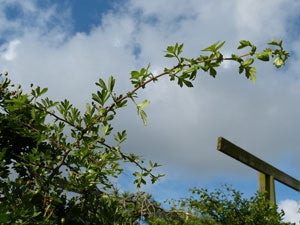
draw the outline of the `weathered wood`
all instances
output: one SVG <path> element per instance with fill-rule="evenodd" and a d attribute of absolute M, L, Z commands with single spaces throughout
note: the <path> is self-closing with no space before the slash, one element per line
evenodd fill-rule
<path fill-rule="evenodd" d="M 297 191 L 300 191 L 300 181 L 294 178 L 262 160 L 251 154 L 239 147 L 230 142 L 222 137 L 219 137 L 218 140 L 217 150 L 218 150 L 232 157 L 241 162 L 262 173 L 271 176 L 276 180 L 284 184 Z"/>
<path fill-rule="evenodd" d="M 274 180 L 273 176 L 267 175 L 260 172 L 258 172 L 258 191 L 266 194 L 266 197 L 270 202 L 275 203 L 276 203 L 275 187 Z"/>

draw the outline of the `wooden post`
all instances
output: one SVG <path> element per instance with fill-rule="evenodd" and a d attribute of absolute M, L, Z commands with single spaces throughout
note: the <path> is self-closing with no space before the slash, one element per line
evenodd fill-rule
<path fill-rule="evenodd" d="M 266 199 L 273 203 L 276 203 L 275 189 L 274 178 L 273 176 L 267 175 L 263 173 L 259 172 L 258 173 L 258 191 L 266 194 Z"/>
<path fill-rule="evenodd" d="M 243 163 L 259 172 L 258 177 L 258 183 L 259 185 L 258 190 L 262 192 L 266 192 L 268 199 L 272 202 L 276 203 L 275 194 L 275 188 L 274 179 L 282 183 L 299 192 L 300 192 L 300 181 L 292 177 L 271 165 L 267 163 L 253 155 L 241 148 L 237 146 L 225 139 L 219 136 L 218 141 L 217 150 L 218 150 Z"/>

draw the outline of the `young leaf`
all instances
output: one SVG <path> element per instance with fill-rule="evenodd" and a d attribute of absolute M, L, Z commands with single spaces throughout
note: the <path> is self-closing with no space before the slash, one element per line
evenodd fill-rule
<path fill-rule="evenodd" d="M 256 82 L 256 68 L 255 67 L 251 67 L 249 70 L 250 76 L 249 75 L 250 80 L 254 83 Z"/>
<path fill-rule="evenodd" d="M 186 80 L 183 80 L 183 83 L 188 87 L 193 87 L 193 85 L 190 81 Z"/>
<path fill-rule="evenodd" d="M 221 42 L 216 48 L 215 51 L 218 51 L 225 43 L 225 41 Z"/>
<path fill-rule="evenodd" d="M 147 125 L 147 117 L 146 113 L 142 110 L 140 110 L 140 115 L 143 121 L 144 125 Z"/>
<path fill-rule="evenodd" d="M 105 82 L 100 78 L 98 83 L 97 81 L 96 84 L 96 85 L 101 87 L 103 89 L 107 89 Z"/>
<path fill-rule="evenodd" d="M 105 134 L 105 137 L 108 133 L 110 129 L 110 125 L 108 124 L 109 125 L 105 125 L 101 126 L 101 130 L 104 136 Z"/>
<path fill-rule="evenodd" d="M 239 65 L 239 74 L 243 73 L 244 69 L 245 68 L 241 65 L 240 67 Z"/>
<path fill-rule="evenodd" d="M 278 42 L 274 40 L 270 41 L 272 42 L 268 42 L 269 45 L 281 46 L 282 42 L 282 40 L 281 40 Z"/>
<path fill-rule="evenodd" d="M 164 57 L 171 58 L 176 57 L 172 54 L 168 53 L 164 55 Z"/>
<path fill-rule="evenodd" d="M 48 91 L 48 88 L 43 88 L 42 91 L 41 91 L 38 93 L 38 97 L 44 94 Z"/>
<path fill-rule="evenodd" d="M 246 59 L 243 63 L 242 61 L 242 66 L 247 67 L 251 65 L 254 61 L 254 59 L 253 58 L 250 58 Z"/>
<path fill-rule="evenodd" d="M 284 61 L 279 57 L 278 57 L 274 60 L 273 64 L 278 68 L 280 68 L 283 64 L 284 66 Z"/>
<path fill-rule="evenodd" d="M 178 85 L 181 87 L 183 87 L 183 79 L 180 77 L 178 77 Z"/>
<path fill-rule="evenodd" d="M 190 76 L 190 80 L 195 80 L 197 74 L 197 70 L 195 70 L 191 72 Z"/>
<path fill-rule="evenodd" d="M 170 53 L 174 53 L 173 54 L 175 53 L 175 49 L 174 46 L 168 46 L 166 51 Z"/>
<path fill-rule="evenodd" d="M 252 67 L 247 67 L 246 70 L 245 74 L 248 79 L 250 79 L 254 84 L 256 80 L 256 68 Z"/>
<path fill-rule="evenodd" d="M 219 42 L 217 42 L 204 49 L 201 51 L 215 52 L 216 50 L 216 48 Z"/>
<path fill-rule="evenodd" d="M 122 133 L 118 132 L 116 133 L 118 134 L 114 135 L 114 139 L 118 142 L 121 143 L 125 141 L 126 140 L 126 136 L 127 136 L 126 130 L 123 130 Z"/>
<path fill-rule="evenodd" d="M 240 44 L 237 49 L 241 49 L 247 47 L 247 46 L 251 46 L 251 43 L 249 41 L 245 40 L 241 40 L 240 43 Z"/>
<path fill-rule="evenodd" d="M 111 92 L 112 92 L 115 84 L 115 80 L 113 76 L 110 76 L 108 82 L 108 91 Z"/>
<path fill-rule="evenodd" d="M 182 49 L 184 44 L 183 43 L 179 45 L 177 49 L 177 56 L 181 54 L 182 53 Z"/>
<path fill-rule="evenodd" d="M 243 60 L 240 56 L 233 54 L 232 53 L 231 58 L 236 61 L 241 63 Z"/>
<path fill-rule="evenodd" d="M 137 71 L 131 71 L 131 79 L 139 79 L 140 75 L 141 74 Z"/>
<path fill-rule="evenodd" d="M 142 109 L 150 104 L 150 101 L 146 100 L 143 101 L 143 102 L 137 105 L 138 107 L 138 108 Z"/>
<path fill-rule="evenodd" d="M 98 91 L 97 90 L 98 95 L 97 95 L 94 93 L 92 93 L 92 99 L 97 102 L 101 105 L 102 105 L 102 101 L 100 97 L 99 98 L 99 94 L 101 96 L 100 92 Z"/>
<path fill-rule="evenodd" d="M 260 52 L 262 53 L 258 53 L 256 57 L 257 57 L 257 59 L 264 61 L 269 61 L 269 53 L 265 52 Z"/>
<path fill-rule="evenodd" d="M 216 74 L 217 74 L 216 70 L 212 67 L 210 67 L 209 72 L 211 76 L 215 78 Z"/>

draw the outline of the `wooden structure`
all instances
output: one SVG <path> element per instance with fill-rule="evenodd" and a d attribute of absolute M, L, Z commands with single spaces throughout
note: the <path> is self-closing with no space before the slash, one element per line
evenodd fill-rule
<path fill-rule="evenodd" d="M 218 150 L 241 162 L 254 169 L 258 171 L 258 190 L 261 192 L 266 192 L 268 199 L 272 202 L 276 203 L 275 194 L 275 190 L 274 179 L 282 183 L 299 192 L 300 192 L 300 181 L 294 178 L 271 165 L 267 163 L 237 146 L 220 136 L 218 139 L 217 151 Z"/>

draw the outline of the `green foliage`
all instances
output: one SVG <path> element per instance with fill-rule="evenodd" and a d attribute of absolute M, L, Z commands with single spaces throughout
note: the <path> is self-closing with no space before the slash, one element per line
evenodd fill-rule
<path fill-rule="evenodd" d="M 133 173 L 134 178 L 133 182 L 138 189 L 149 181 L 154 183 L 165 174 L 157 174 L 153 171 L 160 164 L 150 161 L 147 165 L 139 156 L 123 151 L 120 146 L 126 139 L 126 130 L 120 131 L 115 131 L 112 122 L 119 109 L 127 106 L 127 101 L 131 100 L 136 106 L 138 115 L 142 118 L 143 123 L 147 124 L 147 116 L 144 110 L 150 103 L 147 99 L 136 104 L 137 92 L 140 88 L 145 88 L 148 83 L 157 81 L 161 76 L 169 76 L 171 80 L 176 80 L 179 86 L 193 87 L 193 83 L 199 71 L 208 72 L 210 76 L 216 77 L 218 68 L 224 60 L 229 60 L 239 62 L 239 73 L 245 72 L 246 77 L 255 82 L 256 69 L 252 66 L 256 58 L 265 62 L 271 57 L 275 57 L 274 63 L 276 67 L 281 67 L 290 55 L 282 49 L 282 41 L 273 41 L 268 44 L 276 49 L 266 48 L 263 52 L 256 53 L 256 47 L 247 41 L 241 41 L 239 48 L 250 47 L 250 52 L 240 56 L 234 55 L 230 58 L 224 58 L 220 50 L 226 42 L 218 42 L 204 49 L 209 55 L 201 55 L 195 59 L 182 57 L 183 45 L 177 43 L 173 46 L 168 46 L 165 57 L 177 59 L 177 63 L 174 67 L 165 69 L 161 74 L 153 75 L 150 71 L 150 64 L 145 68 L 136 71 L 132 71 L 130 79 L 133 85 L 133 89 L 125 94 L 116 94 L 115 89 L 116 79 L 111 75 L 106 82 L 101 78 L 96 84 L 99 88 L 91 97 L 92 102 L 86 104 L 85 111 L 81 111 L 66 99 L 60 102 L 51 100 L 44 96 L 48 88 L 32 87 L 30 93 L 24 93 L 20 85 L 14 85 L 8 77 L 8 73 L 0 74 L 0 217 L 0 223 L 9 224 L 133 224 L 139 221 L 146 221 L 151 224 L 214 224 L 219 221 L 211 214 L 199 214 L 201 207 L 194 202 L 183 201 L 189 208 L 182 213 L 165 210 L 146 193 L 138 192 L 131 194 L 123 194 L 119 193 L 115 184 L 115 180 L 123 171 L 126 164 L 134 165 L 136 169 Z M 219 216 L 223 215 L 223 211 L 215 211 Z M 228 203 L 221 201 L 220 206 Z"/>
<path fill-rule="evenodd" d="M 160 217 L 150 218 L 151 224 L 184 224 L 188 225 L 192 224 L 205 225 L 203 224 L 220 225 L 238 225 L 242 224 L 247 225 L 288 225 L 293 223 L 285 223 L 281 221 L 284 215 L 283 211 L 278 212 L 277 206 L 267 201 L 263 194 L 259 193 L 249 199 L 243 198 L 241 193 L 228 186 L 224 186 L 224 188 L 209 193 L 206 189 L 201 189 L 195 188 L 191 189 L 192 196 L 178 200 L 171 200 L 172 209 L 168 212 L 169 216 L 164 215 Z M 173 217 L 175 213 L 178 217 Z"/>
<path fill-rule="evenodd" d="M 177 43 L 173 46 L 168 46 L 166 51 L 167 53 L 164 57 L 172 58 L 176 58 L 178 61 L 178 65 L 171 69 L 165 69 L 165 73 L 169 74 L 171 81 L 177 79 L 178 86 L 183 87 L 184 85 L 188 87 L 193 87 L 192 81 L 195 79 L 197 74 L 199 70 L 206 72 L 211 76 L 216 78 L 217 72 L 216 68 L 220 66 L 222 62 L 226 60 L 235 61 L 240 64 L 239 69 L 239 74 L 245 72 L 245 76 L 253 82 L 257 81 L 256 80 L 256 71 L 255 67 L 251 66 L 254 62 L 256 58 L 263 61 L 268 61 L 270 57 L 276 57 L 273 63 L 277 68 L 279 68 L 284 65 L 289 56 L 288 52 L 284 51 L 281 39 L 279 42 L 273 41 L 269 42 L 268 44 L 275 47 L 275 49 L 267 48 L 260 52 L 256 52 L 258 48 L 247 40 L 241 40 L 239 45 L 237 49 L 243 49 L 246 47 L 250 47 L 250 51 L 247 53 L 240 56 L 234 54 L 229 58 L 224 58 L 220 50 L 226 42 L 217 42 L 206 48 L 201 51 L 211 53 L 208 55 L 200 55 L 197 59 L 191 58 L 180 57 L 182 50 L 183 44 L 179 44 Z M 246 60 L 242 59 L 246 57 Z M 255 55 L 257 57 L 252 57 Z"/>

